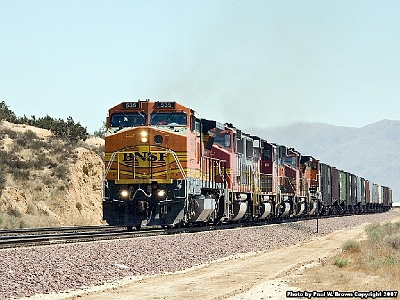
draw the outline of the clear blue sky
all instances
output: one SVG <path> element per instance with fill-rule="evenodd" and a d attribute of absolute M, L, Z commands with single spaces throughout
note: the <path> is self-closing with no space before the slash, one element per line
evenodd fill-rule
<path fill-rule="evenodd" d="M 300 121 L 329 123 L 335 125 L 359 127 L 384 119 L 400 119 L 400 1 L 337 0 L 325 1 L 245 0 L 241 1 L 225 0 L 93 1 L 56 0 L 42 1 L 0 0 L 0 101 L 4 101 L 19 116 L 50 116 L 64 119 L 71 116 L 92 132 L 100 128 L 109 108 L 123 101 L 142 99 L 177 101 L 194 109 L 204 118 L 233 123 L 238 128 L 282 126 Z"/>

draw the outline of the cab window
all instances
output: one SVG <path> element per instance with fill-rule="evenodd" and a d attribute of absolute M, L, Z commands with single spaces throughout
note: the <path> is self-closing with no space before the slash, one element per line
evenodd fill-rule
<path fill-rule="evenodd" d="M 145 125 L 146 121 L 146 118 L 145 114 L 141 113 L 115 113 L 111 115 L 110 126 L 113 127 L 120 127 L 118 128 L 127 127 L 132 127 Z"/>
<path fill-rule="evenodd" d="M 174 112 L 172 113 L 168 112 L 166 113 L 162 112 L 158 112 L 156 113 L 152 113 L 150 117 L 150 125 L 167 126 L 187 126 L 187 115 L 184 113 L 178 113 Z"/>
<path fill-rule="evenodd" d="M 271 159 L 271 150 L 269 149 L 265 149 L 264 147 L 263 152 L 263 158 L 267 160 Z"/>
<path fill-rule="evenodd" d="M 219 133 L 215 136 L 214 143 L 219 145 L 225 148 L 230 149 L 231 145 L 231 141 L 229 133 Z"/>

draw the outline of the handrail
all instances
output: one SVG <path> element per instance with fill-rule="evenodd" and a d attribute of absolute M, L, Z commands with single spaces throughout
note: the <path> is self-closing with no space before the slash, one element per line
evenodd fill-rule
<path fill-rule="evenodd" d="M 179 170 L 180 170 L 183 177 L 185 179 L 187 178 L 181 163 L 175 152 L 169 149 L 168 148 L 167 152 L 173 155 L 174 158 L 176 163 L 177 163 Z M 160 153 L 162 152 L 158 152 L 158 154 L 159 153 Z M 157 152 L 157 151 L 154 152 L 157 153 Z"/>
<path fill-rule="evenodd" d="M 106 177 L 108 173 L 111 168 L 112 162 L 113 162 L 116 155 L 119 151 L 115 151 L 117 152 L 113 152 L 110 160 L 108 163 L 107 167 L 106 168 L 104 178 Z"/>

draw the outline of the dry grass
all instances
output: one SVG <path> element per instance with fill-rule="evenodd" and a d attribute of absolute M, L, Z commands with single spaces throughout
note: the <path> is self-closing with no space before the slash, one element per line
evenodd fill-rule
<path fill-rule="evenodd" d="M 77 148 L 82 147 L 100 153 L 104 158 L 104 147 L 101 143 L 93 144 L 87 144 L 83 142 L 73 142 L 50 135 L 45 137 L 38 136 L 35 132 L 28 130 L 15 131 L 5 126 L 1 122 L 0 127 L 0 198 L 7 187 L 17 187 L 25 196 L 11 205 L 11 196 L 3 197 L 0 203 L 0 228 L 44 227 L 56 225 L 60 222 L 55 215 L 46 210 L 39 207 L 38 203 L 43 202 L 46 207 L 57 213 L 66 213 L 66 193 L 70 185 L 71 180 L 70 167 L 76 163 L 78 156 Z M 70 211 L 71 215 L 81 212 L 77 207 L 76 211 Z M 88 222 L 83 217 L 82 222 Z M 26 209 L 25 202 L 29 203 Z"/>
<path fill-rule="evenodd" d="M 399 270 L 400 266 L 400 222 L 396 223 L 372 224 L 366 227 L 367 239 L 360 242 L 349 240 L 343 244 L 341 253 L 322 262 L 320 266 L 307 269 L 302 273 L 292 278 L 290 284 L 298 287 L 303 290 L 311 291 L 336 290 L 344 291 L 399 290 L 400 274 Z"/>

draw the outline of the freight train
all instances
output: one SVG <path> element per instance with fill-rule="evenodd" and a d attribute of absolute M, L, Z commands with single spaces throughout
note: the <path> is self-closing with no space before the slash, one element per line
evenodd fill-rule
<path fill-rule="evenodd" d="M 214 120 L 199 118 L 194 110 L 175 102 L 140 100 L 135 102 L 123 102 L 109 109 L 106 125 L 105 146 L 105 180 L 103 206 L 103 218 L 108 224 L 139 229 L 143 226 L 169 227 L 236 222 L 266 222 L 273 219 L 296 218 L 307 216 L 353 214 L 387 211 L 392 207 L 392 190 L 388 187 L 379 185 L 368 180 L 324 163 L 312 156 L 302 155 L 299 151 L 244 132 L 229 123 L 222 124 Z"/>

